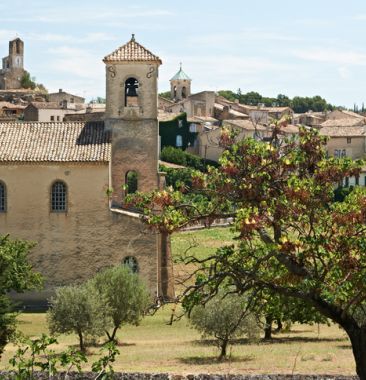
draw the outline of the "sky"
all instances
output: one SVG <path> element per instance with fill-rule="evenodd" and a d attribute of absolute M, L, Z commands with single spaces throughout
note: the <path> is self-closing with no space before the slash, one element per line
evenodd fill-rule
<path fill-rule="evenodd" d="M 265 96 L 276 96 L 281 93 L 291 97 L 320 95 L 333 104 L 349 107 L 366 101 L 366 0 L 291 0 L 232 0 L 228 1 L 206 0 L 129 0 L 71 0 L 56 1 L 32 0 L 0 0 L 0 57 L 8 55 L 8 41 L 18 36 L 25 41 L 25 68 L 52 92 L 60 88 L 88 99 L 105 96 L 105 71 L 103 57 L 128 41 L 134 32 L 137 41 L 160 57 L 163 62 L 159 75 L 159 92 L 169 90 L 169 80 L 178 70 L 181 61 L 184 70 L 192 79 L 192 92 L 228 89 L 235 91 L 240 88 L 242 92 L 256 91 Z"/>

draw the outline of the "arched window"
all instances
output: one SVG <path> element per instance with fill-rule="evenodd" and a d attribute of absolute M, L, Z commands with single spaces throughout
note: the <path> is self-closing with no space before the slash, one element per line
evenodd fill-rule
<path fill-rule="evenodd" d="M 176 147 L 182 147 L 183 145 L 182 137 L 181 135 L 177 135 L 176 138 Z"/>
<path fill-rule="evenodd" d="M 187 96 L 186 91 L 186 87 L 182 87 L 182 98 L 186 98 Z"/>
<path fill-rule="evenodd" d="M 131 170 L 126 173 L 125 179 L 126 191 L 126 195 L 136 193 L 138 189 L 138 175 L 136 171 Z"/>
<path fill-rule="evenodd" d="M 178 87 L 174 86 L 173 91 L 173 98 L 175 99 L 177 96 L 177 88 Z"/>
<path fill-rule="evenodd" d="M 138 263 L 136 258 L 132 256 L 128 256 L 123 259 L 123 265 L 127 266 L 133 273 L 137 273 L 139 272 L 139 268 Z"/>
<path fill-rule="evenodd" d="M 4 183 L 0 181 L 0 212 L 6 212 L 7 204 L 7 200 L 6 187 Z"/>
<path fill-rule="evenodd" d="M 58 181 L 53 183 L 51 191 L 51 211 L 54 212 L 66 212 L 67 210 L 67 187 L 65 183 L 61 181 Z"/>
<path fill-rule="evenodd" d="M 125 106 L 130 107 L 137 107 L 138 105 L 138 93 L 139 83 L 137 79 L 130 77 L 125 82 Z"/>

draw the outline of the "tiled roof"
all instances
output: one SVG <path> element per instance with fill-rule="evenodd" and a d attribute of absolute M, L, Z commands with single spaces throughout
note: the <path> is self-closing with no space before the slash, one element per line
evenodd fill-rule
<path fill-rule="evenodd" d="M 61 109 L 62 107 L 56 102 L 31 102 L 30 105 L 33 105 L 35 108 L 40 109 Z"/>
<path fill-rule="evenodd" d="M 361 126 L 365 125 L 365 119 L 363 118 L 345 118 L 341 119 L 331 119 L 327 120 L 320 125 L 323 127 L 345 127 L 349 128 L 350 127 Z"/>
<path fill-rule="evenodd" d="M 106 63 L 124 62 L 128 61 L 139 62 L 158 62 L 160 65 L 162 62 L 160 58 L 141 45 L 135 41 L 134 35 L 133 34 L 130 41 L 124 45 L 120 47 L 110 54 L 106 56 L 103 60 Z"/>
<path fill-rule="evenodd" d="M 106 130 L 103 122 L 92 122 L 82 123 L 78 122 L 62 123 L 52 123 L 38 122 L 22 123 L 11 122 L 7 123 L 0 123 L 0 163 L 3 162 L 108 162 L 110 158 L 110 133 Z"/>
<path fill-rule="evenodd" d="M 19 105 L 4 101 L 0 101 L 0 109 L 6 108 L 7 109 L 24 109 L 25 107 L 26 106 L 20 105 Z"/>
<path fill-rule="evenodd" d="M 335 137 L 364 137 L 366 134 L 365 127 L 361 126 L 357 126 L 353 127 L 352 126 L 342 127 L 338 127 L 333 126 L 329 127 L 325 127 L 321 128 L 320 133 L 320 134 L 324 136 Z"/>
<path fill-rule="evenodd" d="M 265 126 L 257 124 L 256 126 L 252 121 L 248 120 L 243 120 L 235 119 L 233 120 L 225 120 L 223 121 L 224 125 L 232 126 L 241 128 L 245 130 L 253 130 L 253 131 L 257 129 L 260 130 L 267 130 L 267 128 Z"/>

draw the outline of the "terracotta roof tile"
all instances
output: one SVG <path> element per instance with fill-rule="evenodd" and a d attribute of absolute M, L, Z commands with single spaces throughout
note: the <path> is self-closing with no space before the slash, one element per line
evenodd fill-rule
<path fill-rule="evenodd" d="M 105 63 L 124 62 L 128 61 L 139 62 L 145 62 L 145 61 L 162 63 L 161 59 L 157 56 L 141 45 L 135 41 L 134 35 L 133 34 L 130 41 L 117 49 L 113 52 L 105 57 L 103 60 Z"/>
<path fill-rule="evenodd" d="M 321 124 L 321 127 L 345 127 L 349 128 L 350 127 L 361 126 L 365 125 L 365 119 L 357 118 L 345 118 L 341 119 L 331 119 L 327 120 Z"/>
<path fill-rule="evenodd" d="M 366 135 L 365 127 L 363 126 L 357 126 L 351 127 L 353 126 L 341 127 L 332 126 L 328 127 L 324 127 L 320 129 L 320 135 L 332 137 L 365 137 Z"/>
<path fill-rule="evenodd" d="M 11 122 L 7 123 L 0 123 L 0 162 L 108 162 L 110 159 L 110 133 L 106 130 L 103 122 L 92 122 L 82 123 L 78 122 L 52 123 L 38 122 L 22 123 Z"/>

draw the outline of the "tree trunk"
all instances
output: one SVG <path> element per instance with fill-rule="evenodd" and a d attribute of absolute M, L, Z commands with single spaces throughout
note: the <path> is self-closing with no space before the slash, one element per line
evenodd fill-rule
<path fill-rule="evenodd" d="M 116 342 L 115 335 L 116 337 L 116 333 L 118 329 L 118 327 L 114 327 L 112 334 L 109 336 L 109 341 L 112 342 Z"/>
<path fill-rule="evenodd" d="M 84 353 L 85 352 L 85 348 L 84 343 L 82 332 L 79 331 L 78 334 L 79 337 L 79 341 L 80 351 Z"/>
<path fill-rule="evenodd" d="M 221 343 L 220 345 L 221 351 L 220 355 L 218 359 L 220 361 L 226 358 L 227 354 L 227 351 L 228 339 L 224 339 L 220 341 L 222 342 Z"/>
<path fill-rule="evenodd" d="M 280 319 L 276 321 L 277 323 L 277 328 L 275 330 L 276 333 L 280 333 L 278 332 L 282 331 L 283 325 L 281 320 Z"/>
<path fill-rule="evenodd" d="M 265 340 L 269 340 L 272 339 L 272 324 L 273 320 L 272 317 L 268 316 L 266 316 L 265 321 L 265 326 L 264 330 L 265 334 L 264 338 Z"/>
<path fill-rule="evenodd" d="M 361 328 L 357 326 L 351 326 L 349 327 L 343 327 L 348 335 L 351 341 L 353 353 L 356 365 L 356 372 L 360 379 L 361 380 L 366 380 L 366 327 Z"/>

